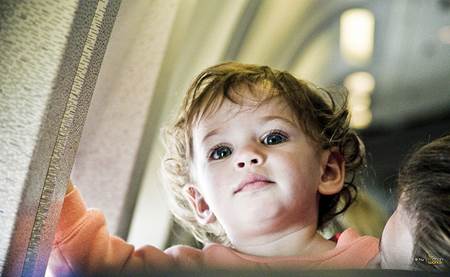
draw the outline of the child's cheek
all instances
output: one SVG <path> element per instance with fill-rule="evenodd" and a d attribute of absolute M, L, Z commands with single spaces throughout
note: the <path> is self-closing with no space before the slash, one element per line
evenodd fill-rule
<path fill-rule="evenodd" d="M 232 177 L 233 175 L 230 169 L 227 165 L 227 161 L 220 161 L 218 162 L 212 162 L 205 170 L 208 177 L 210 183 L 214 183 L 217 187 L 218 184 L 220 187 L 225 180 L 229 180 L 231 175 Z"/>

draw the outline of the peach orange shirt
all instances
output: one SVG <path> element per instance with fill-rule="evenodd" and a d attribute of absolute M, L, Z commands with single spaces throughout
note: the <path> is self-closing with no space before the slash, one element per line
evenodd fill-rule
<path fill-rule="evenodd" d="M 66 196 L 61 213 L 61 218 L 56 233 L 48 268 L 57 276 L 90 275 L 112 273 L 124 275 L 131 275 L 159 270 L 178 268 L 190 269 L 203 266 L 224 269 L 325 269 L 364 268 L 367 264 L 378 252 L 378 239 L 368 236 L 361 236 L 352 229 L 347 229 L 340 235 L 335 248 L 329 251 L 314 256 L 262 257 L 247 255 L 236 251 L 231 248 L 217 244 L 206 245 L 202 250 L 186 246 L 174 246 L 163 251 L 155 247 L 147 246 L 138 249 L 119 238 L 108 233 L 104 216 L 101 212 L 92 209 L 88 210 L 85 205 L 78 190 L 76 189 Z"/>

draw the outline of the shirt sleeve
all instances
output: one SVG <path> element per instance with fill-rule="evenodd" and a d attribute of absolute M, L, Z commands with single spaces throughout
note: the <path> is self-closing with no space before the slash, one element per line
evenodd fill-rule
<path fill-rule="evenodd" d="M 132 276 L 138 273 L 142 274 L 156 269 L 161 270 L 167 269 L 174 265 L 174 258 L 155 247 L 149 246 L 145 246 L 137 250 L 130 244 L 118 237 L 112 235 L 108 232 L 104 215 L 99 210 L 87 209 L 79 191 L 75 188 L 72 192 L 66 195 L 60 217 L 48 266 L 48 270 L 56 276 L 79 276 L 108 275 L 108 273 L 118 274 L 121 276 Z"/>

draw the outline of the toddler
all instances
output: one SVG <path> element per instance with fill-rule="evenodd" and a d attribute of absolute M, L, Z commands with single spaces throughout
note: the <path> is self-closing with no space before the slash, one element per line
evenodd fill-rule
<path fill-rule="evenodd" d="M 415 269 L 431 271 L 449 271 L 450 241 L 450 134 L 424 146 L 412 154 L 400 171 L 398 182 L 399 190 L 399 202 L 396 210 L 385 226 L 380 243 L 380 253 L 371 263 L 382 268 L 391 269 Z"/>
<path fill-rule="evenodd" d="M 364 161 L 364 147 L 357 135 L 350 128 L 345 96 L 339 104 L 329 92 L 297 79 L 288 73 L 275 70 L 268 67 L 230 62 L 208 68 L 197 77 L 189 89 L 175 123 L 166 129 L 165 138 L 167 153 L 163 163 L 163 172 L 171 200 L 172 211 L 176 219 L 206 246 L 201 250 L 186 246 L 174 246 L 163 251 L 149 245 L 136 250 L 124 241 L 107 233 L 103 214 L 94 210 L 87 210 L 77 189 L 69 185 L 57 231 L 50 263 L 55 272 L 88 275 L 108 272 L 124 274 L 141 273 L 172 268 L 197 268 L 202 266 L 227 269 L 238 268 L 253 269 L 288 268 L 306 269 L 319 268 L 363 268 L 378 253 L 378 240 L 368 236 L 359 236 L 353 229 L 347 229 L 335 240 L 324 239 L 318 232 L 337 215 L 345 211 L 355 199 L 357 188 L 355 178 Z"/>

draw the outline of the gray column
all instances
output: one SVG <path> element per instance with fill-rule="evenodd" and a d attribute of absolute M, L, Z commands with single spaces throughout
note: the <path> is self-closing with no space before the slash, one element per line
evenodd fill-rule
<path fill-rule="evenodd" d="M 73 0 L 61 1 L 41 0 L 21 1 L 7 0 L 0 2 L 0 222 L 0 267 L 2 276 L 43 276 L 44 274 L 68 178 L 73 162 L 79 139 L 108 39 L 120 4 L 120 0 L 78 1 Z"/>

